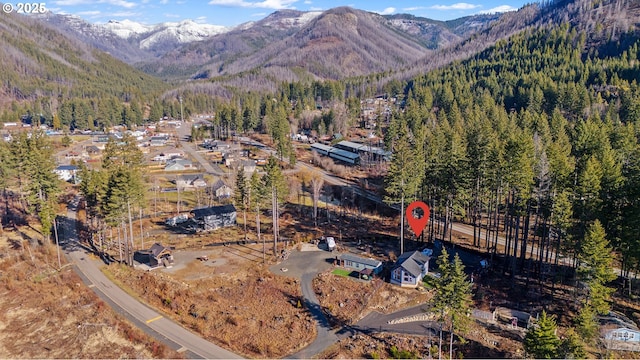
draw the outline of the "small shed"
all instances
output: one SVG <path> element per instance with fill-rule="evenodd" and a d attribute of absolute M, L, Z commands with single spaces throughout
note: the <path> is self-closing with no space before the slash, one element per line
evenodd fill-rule
<path fill-rule="evenodd" d="M 191 211 L 193 218 L 197 225 L 197 229 L 203 231 L 215 230 L 222 227 L 235 226 L 237 214 L 236 209 L 233 205 L 229 204 L 230 205 L 216 206 L 198 209 L 195 209 Z"/>
<path fill-rule="evenodd" d="M 374 274 L 378 274 L 381 272 L 383 265 L 381 261 L 371 258 L 366 258 L 357 256 L 352 254 L 347 253 L 339 256 L 340 264 L 342 267 L 353 269 L 359 272 L 361 277 L 365 275 L 369 277 Z"/>

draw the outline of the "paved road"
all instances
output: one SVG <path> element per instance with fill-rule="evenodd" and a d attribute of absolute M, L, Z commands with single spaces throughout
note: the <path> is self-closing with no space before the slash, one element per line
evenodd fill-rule
<path fill-rule="evenodd" d="M 289 358 L 300 359 L 310 358 L 320 353 L 328 347 L 334 344 L 339 340 L 335 332 L 331 327 L 328 320 L 325 315 L 317 298 L 313 289 L 313 280 L 317 274 L 315 273 L 305 273 L 302 277 L 301 281 L 302 293 L 305 301 L 305 305 L 316 320 L 317 337 L 313 342 L 299 352 L 289 356 Z"/>
<path fill-rule="evenodd" d="M 176 135 L 181 146 L 186 152 L 200 164 L 205 171 L 207 173 L 215 175 L 220 176 L 224 175 L 224 172 L 219 168 L 217 166 L 215 167 L 198 152 L 196 146 L 189 141 L 187 141 L 190 136 L 190 133 L 192 124 L 189 122 L 184 122 L 178 130 L 177 129 Z"/>
<path fill-rule="evenodd" d="M 198 358 L 215 359 L 225 359 L 240 358 L 239 356 L 212 343 L 189 331 L 143 304 L 125 292 L 108 279 L 100 270 L 101 262 L 93 259 L 89 255 L 78 243 L 75 218 L 76 212 L 71 206 L 67 213 L 67 218 L 61 226 L 61 234 L 65 235 L 61 245 L 65 248 L 68 257 L 76 266 L 77 270 L 95 292 L 108 298 L 110 303 L 116 305 L 117 309 L 134 318 L 138 324 L 142 324 L 154 333 L 161 335 L 160 341 L 168 340 L 180 346 L 178 352 L 186 352 Z"/>
<path fill-rule="evenodd" d="M 301 280 L 301 288 L 306 308 L 308 309 L 316 321 L 317 335 L 313 342 L 297 353 L 288 356 L 288 358 L 310 358 L 320 353 L 338 341 L 338 337 L 335 330 L 332 329 L 324 313 L 313 289 L 313 280 L 317 274 L 330 268 L 332 260 L 335 254 L 330 253 L 319 248 L 314 249 L 312 245 L 307 245 L 307 251 L 295 251 L 291 253 L 287 260 L 271 266 L 270 270 L 275 273 L 296 278 Z M 281 270 L 286 268 L 286 273 Z"/>

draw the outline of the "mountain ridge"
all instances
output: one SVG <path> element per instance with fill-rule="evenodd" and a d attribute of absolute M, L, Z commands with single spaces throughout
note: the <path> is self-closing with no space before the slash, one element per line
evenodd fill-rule
<path fill-rule="evenodd" d="M 193 43 L 169 52 L 157 60 L 148 61 L 137 65 L 146 72 L 164 78 L 183 78 L 199 79 L 233 75 L 268 67 L 270 72 L 277 77 L 279 72 L 287 79 L 295 78 L 287 68 L 301 69 L 311 77 L 336 79 L 351 76 L 358 76 L 373 72 L 392 70 L 398 66 L 405 66 L 439 48 L 462 41 L 471 33 L 500 17 L 500 15 L 481 15 L 468 17 L 455 23 L 438 22 L 430 19 L 398 15 L 390 17 L 348 7 L 338 7 L 319 13 L 307 13 L 307 22 L 289 20 L 294 16 L 302 19 L 306 13 L 292 10 L 278 11 L 248 26 L 240 26 L 226 33 L 216 35 L 205 41 Z M 291 24 L 285 27 L 273 25 L 283 23 Z M 170 73 L 179 67 L 180 73 Z M 329 60 L 316 60 L 324 56 Z"/>

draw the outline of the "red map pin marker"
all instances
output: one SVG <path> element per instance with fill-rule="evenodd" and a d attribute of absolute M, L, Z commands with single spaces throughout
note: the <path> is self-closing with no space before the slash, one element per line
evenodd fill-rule
<path fill-rule="evenodd" d="M 420 235 L 427 224 L 429 219 L 430 214 L 430 210 L 427 204 L 421 201 L 415 201 L 408 205 L 406 212 L 406 217 L 409 224 L 411 228 L 416 236 L 420 236 Z M 422 217 L 418 218 L 414 217 L 413 211 L 417 208 L 422 209 L 423 213 Z"/>

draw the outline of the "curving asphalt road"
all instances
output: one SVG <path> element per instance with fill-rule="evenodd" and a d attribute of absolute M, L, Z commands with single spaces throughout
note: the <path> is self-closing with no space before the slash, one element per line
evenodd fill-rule
<path fill-rule="evenodd" d="M 100 296 L 105 299 L 115 310 L 134 320 L 138 327 L 173 347 L 179 352 L 185 352 L 191 357 L 210 359 L 233 359 L 241 357 L 210 342 L 191 332 L 142 303 L 128 294 L 116 285 L 103 274 L 99 268 L 102 264 L 99 260 L 92 259 L 89 253 L 78 242 L 76 226 L 76 209 L 70 206 L 67 212 L 67 218 L 60 223 L 61 243 L 70 261 L 74 263 L 75 269 L 87 284 Z"/>

